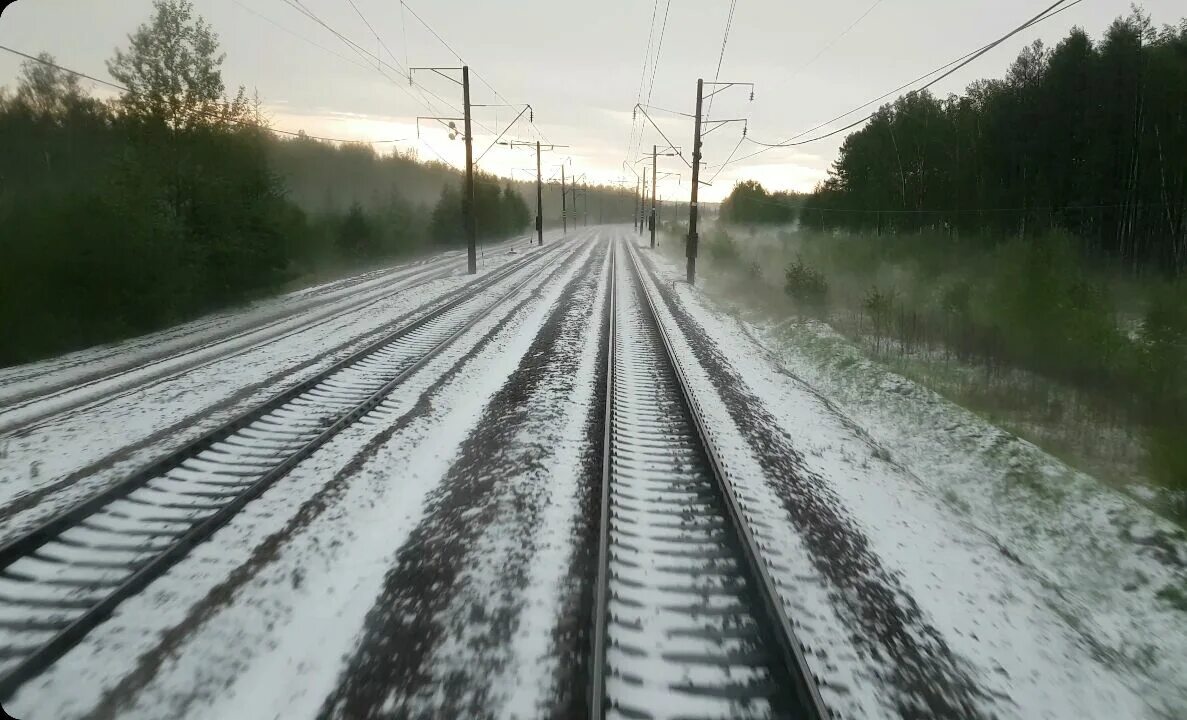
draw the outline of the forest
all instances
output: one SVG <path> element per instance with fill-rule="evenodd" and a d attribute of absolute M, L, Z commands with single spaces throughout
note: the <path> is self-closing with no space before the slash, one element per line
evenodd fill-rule
<path fill-rule="evenodd" d="M 152 17 L 129 36 L 129 44 L 108 62 L 108 72 L 126 91 L 107 101 L 87 92 L 76 75 L 58 67 L 49 54 L 25 61 L 14 89 L 0 88 L 0 227 L 0 366 L 17 363 L 159 329 L 211 311 L 408 254 L 463 244 L 460 172 L 444 163 L 422 163 L 411 153 L 378 154 L 371 145 L 333 143 L 271 131 L 262 101 L 240 89 L 230 94 L 223 79 L 217 35 L 186 0 L 156 0 Z M 535 216 L 535 183 L 513 182 L 479 172 L 476 184 L 476 223 L 482 240 L 529 231 Z M 631 196 L 609 188 L 590 188 L 578 197 L 584 208 L 630 216 Z M 546 188 L 545 227 L 560 226 L 560 192 L 553 183 Z"/>
<path fill-rule="evenodd" d="M 1159 28 L 1137 8 L 1129 17 L 1116 19 L 1097 43 L 1078 27 L 1050 50 L 1039 40 L 1018 55 L 1003 79 L 975 81 L 964 94 L 939 99 L 926 92 L 909 94 L 879 110 L 865 127 L 847 137 L 828 179 L 805 202 L 804 222 L 814 227 L 860 229 L 914 229 L 939 226 L 952 232 L 1026 236 L 1062 229 L 1076 238 L 1079 252 L 1091 258 L 1121 261 L 1135 270 L 1154 269 L 1172 275 L 1187 270 L 1187 20 Z"/>
<path fill-rule="evenodd" d="M 796 310 L 821 317 L 892 365 L 992 415 L 1007 416 L 1029 437 L 1108 476 L 1145 476 L 1161 487 L 1187 491 L 1187 234 L 1187 21 L 1158 29 L 1140 9 L 1110 24 L 1098 42 L 1078 27 L 1051 50 L 1038 41 L 1024 49 L 1001 79 L 980 80 L 942 101 L 926 92 L 909 94 L 875 112 L 869 123 L 846 138 L 828 177 L 811 194 L 771 193 L 755 182 L 739 183 L 721 209 L 726 224 L 751 227 L 751 242 L 734 230 L 721 231 L 707 243 L 709 252 L 753 276 L 772 265 L 783 267 L 778 282 Z M 1176 512 L 1187 516 L 1187 493 L 1176 497 Z M 977 368 L 973 375 L 958 373 L 955 367 Z"/>

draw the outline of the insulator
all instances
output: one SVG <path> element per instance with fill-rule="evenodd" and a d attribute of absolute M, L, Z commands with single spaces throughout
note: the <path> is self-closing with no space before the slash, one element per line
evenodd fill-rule
<path fill-rule="evenodd" d="M 534 111 L 530 109 L 529 110 L 529 121 L 533 123 L 534 123 Z"/>
<path fill-rule="evenodd" d="M 754 92 L 752 88 L 749 99 L 751 102 L 754 101 Z"/>

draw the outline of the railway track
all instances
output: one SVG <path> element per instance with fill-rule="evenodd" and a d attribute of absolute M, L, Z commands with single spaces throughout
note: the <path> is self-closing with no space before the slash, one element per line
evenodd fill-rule
<path fill-rule="evenodd" d="M 0 412 L 0 435 L 24 432 L 68 414 L 122 397 L 157 383 L 173 379 L 194 370 L 233 358 L 333 322 L 350 314 L 363 310 L 401 293 L 407 293 L 431 282 L 452 275 L 455 269 L 443 264 L 415 268 L 393 278 L 396 286 L 369 289 L 356 298 L 326 310 L 316 306 L 302 310 L 312 315 L 311 321 L 291 329 L 281 327 L 293 321 L 292 313 L 271 319 L 260 325 L 174 352 L 106 372 L 72 380 L 58 385 L 32 390 L 6 399 Z M 232 345 L 230 352 L 212 352 L 216 347 Z"/>
<path fill-rule="evenodd" d="M 572 245 L 558 243 L 498 270 L 417 319 L 308 380 L 145 467 L 97 495 L 25 533 L 0 548 L 0 699 L 7 699 L 24 683 L 39 674 L 107 617 L 125 599 L 136 594 L 327 441 L 377 406 L 393 388 L 552 264 L 569 255 Z"/>
<path fill-rule="evenodd" d="M 823 718 L 828 716 L 759 548 L 707 433 L 707 428 L 658 316 L 628 239 L 614 250 L 608 361 L 599 572 L 595 589 L 590 697 L 591 718 L 729 717 Z"/>

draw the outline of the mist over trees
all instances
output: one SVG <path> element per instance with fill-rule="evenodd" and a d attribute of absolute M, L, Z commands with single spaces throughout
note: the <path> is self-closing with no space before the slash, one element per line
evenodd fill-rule
<path fill-rule="evenodd" d="M 903 231 L 931 227 L 1001 236 L 1031 236 L 1058 228 L 1072 233 L 1084 255 L 1177 274 L 1187 268 L 1187 20 L 1158 29 L 1140 9 L 1116 20 L 1097 43 L 1078 27 L 1051 50 L 1038 41 L 1019 54 L 1004 78 L 972 83 L 964 95 L 939 99 L 926 92 L 909 94 L 880 109 L 863 128 L 847 136 L 828 178 L 806 202 L 802 220 L 810 226 Z"/>
<path fill-rule="evenodd" d="M 727 198 L 722 202 L 719 212 L 720 217 L 724 222 L 739 223 L 772 224 L 789 223 L 795 220 L 798 215 L 798 209 L 803 203 L 803 196 L 797 193 L 781 192 L 769 192 L 757 181 L 748 180 L 737 183 Z"/>
<path fill-rule="evenodd" d="M 865 126 L 847 137 L 827 179 L 809 196 L 771 194 L 755 182 L 739 183 L 722 206 L 722 219 L 735 224 L 797 223 L 795 231 L 781 230 L 785 294 L 803 311 L 822 314 L 878 352 L 929 359 L 942 352 L 945 373 L 949 357 L 984 372 L 962 386 L 972 399 L 990 397 L 1011 371 L 1021 370 L 1083 395 L 1092 416 L 1140 436 L 1148 478 L 1178 491 L 1187 488 L 1187 194 L 1187 21 L 1157 29 L 1143 12 L 1136 10 L 1111 24 L 1098 43 L 1077 28 L 1051 50 L 1036 42 L 1022 51 L 1002 79 L 976 81 L 961 95 L 941 100 L 925 92 L 909 94 L 878 110 Z M 722 231 L 706 243 L 713 257 L 736 257 L 735 267 L 753 269 L 743 240 Z M 1048 412 L 1054 426 L 1067 422 L 1040 402 L 1036 415 Z M 1011 397 L 1027 397 L 1026 389 L 1012 388 Z"/>
<path fill-rule="evenodd" d="M 116 50 L 107 68 L 128 91 L 108 103 L 86 95 L 75 75 L 52 66 L 52 56 L 24 62 L 15 89 L 0 93 L 0 223 L 5 228 L 0 245 L 0 364 L 14 363 L 160 328 L 211 310 L 277 291 L 295 280 L 438 246 L 465 243 L 460 227 L 460 173 L 441 163 L 420 163 L 411 155 L 380 155 L 368 145 L 335 145 L 303 137 L 281 138 L 270 132 L 259 104 L 240 87 L 230 96 L 223 80 L 217 35 L 186 0 L 155 0 L 152 17 L 129 36 L 128 47 Z M 520 184 L 510 187 L 483 176 L 477 188 L 476 216 L 480 237 L 495 238 L 526 230 L 535 214 L 523 200 L 530 188 Z M 630 203 L 613 195 L 607 205 Z"/>

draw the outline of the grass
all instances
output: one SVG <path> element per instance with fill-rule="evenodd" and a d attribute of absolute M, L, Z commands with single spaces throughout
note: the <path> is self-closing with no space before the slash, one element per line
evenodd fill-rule
<path fill-rule="evenodd" d="M 779 231 L 765 233 L 712 228 L 705 233 L 699 267 L 717 295 L 742 313 L 780 324 L 822 319 L 871 359 L 957 403 L 1075 467 L 1134 494 L 1180 524 L 1187 520 L 1187 444 L 1180 419 L 1187 410 L 1187 323 L 1177 309 L 1187 305 L 1184 287 L 1160 281 L 1140 281 L 1083 265 L 1062 249 L 1068 238 L 1057 237 L 1033 244 L 976 242 L 961 251 L 947 238 L 914 237 L 877 239 Z M 826 338 L 797 332 L 796 342 L 820 345 L 800 348 L 844 373 L 857 361 L 850 355 L 832 352 Z M 1043 480 L 1020 469 L 1016 481 L 1042 491 Z M 661 248 L 683 254 L 679 236 L 668 236 Z"/>

